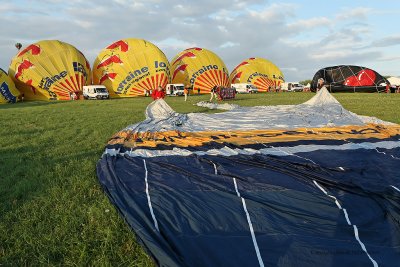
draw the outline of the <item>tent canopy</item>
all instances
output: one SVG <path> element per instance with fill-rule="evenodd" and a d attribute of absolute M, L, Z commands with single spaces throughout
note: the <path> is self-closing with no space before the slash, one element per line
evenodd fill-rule
<path fill-rule="evenodd" d="M 398 77 L 391 77 L 389 78 L 388 79 L 388 80 L 392 86 L 400 86 L 400 78 Z"/>

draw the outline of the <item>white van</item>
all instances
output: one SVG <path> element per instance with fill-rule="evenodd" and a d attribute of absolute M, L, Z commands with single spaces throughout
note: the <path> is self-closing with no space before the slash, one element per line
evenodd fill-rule
<path fill-rule="evenodd" d="M 257 87 L 252 84 L 246 83 L 238 83 L 230 85 L 235 89 L 237 93 L 257 93 L 258 91 Z"/>
<path fill-rule="evenodd" d="M 287 83 L 283 83 L 281 87 L 282 91 L 295 92 L 302 92 L 304 89 L 304 85 L 301 84 L 297 82 L 289 82 Z"/>
<path fill-rule="evenodd" d="M 175 96 L 181 95 L 182 97 L 184 94 L 184 84 L 167 84 L 166 89 L 166 95 Z"/>
<path fill-rule="evenodd" d="M 83 86 L 83 93 L 84 99 L 109 99 L 109 93 L 107 89 L 104 85 L 91 85 L 87 86 Z"/>
<path fill-rule="evenodd" d="M 292 83 L 292 91 L 297 92 L 302 92 L 304 89 L 304 85 L 297 83 Z"/>

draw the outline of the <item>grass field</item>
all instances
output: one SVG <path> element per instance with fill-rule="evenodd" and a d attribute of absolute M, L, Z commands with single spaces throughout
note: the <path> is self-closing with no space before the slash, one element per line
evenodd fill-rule
<path fill-rule="evenodd" d="M 0 106 L 0 265 L 9 266 L 34 265 L 57 265 L 76 266 L 87 265 L 106 266 L 110 265 L 133 266 L 153 266 L 152 260 L 137 243 L 133 234 L 116 211 L 102 191 L 96 177 L 95 166 L 103 151 L 105 144 L 114 133 L 126 126 L 144 119 L 144 108 L 151 102 L 150 98 L 137 98 L 105 101 L 29 102 Z M 348 109 L 359 114 L 373 116 L 400 124 L 400 94 L 336 94 L 335 97 Z M 237 99 L 229 102 L 245 106 L 289 104 L 301 103 L 312 97 L 313 93 L 282 93 L 276 94 L 240 95 Z M 166 100 L 175 110 L 182 113 L 193 112 L 213 112 L 191 105 L 210 96 L 189 96 L 189 102 L 185 103 L 182 97 L 171 97 Z"/>

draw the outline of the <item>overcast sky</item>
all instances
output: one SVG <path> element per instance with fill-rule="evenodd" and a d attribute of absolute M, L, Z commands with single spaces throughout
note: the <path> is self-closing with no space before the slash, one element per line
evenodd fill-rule
<path fill-rule="evenodd" d="M 37 41 L 56 39 L 72 44 L 84 53 L 91 65 L 99 51 L 117 40 L 125 38 L 139 38 L 148 40 L 158 46 L 170 60 L 179 52 L 187 48 L 196 46 L 208 49 L 220 56 L 230 71 L 243 60 L 250 57 L 260 57 L 270 60 L 282 70 L 286 81 L 294 81 L 311 79 L 315 72 L 322 67 L 343 64 L 362 65 L 373 69 L 384 75 L 400 76 L 400 0 L 356 0 L 348 1 L 344 0 L 326 1 L 315 0 L 263 1 L 254 0 L 244 1 L 232 0 L 178 1 L 138 0 L 134 1 L 116 0 L 16 0 L 12 1 L 0 0 L 0 67 L 7 71 L 12 57 L 17 53 L 14 43 L 19 42 L 26 46 Z"/>

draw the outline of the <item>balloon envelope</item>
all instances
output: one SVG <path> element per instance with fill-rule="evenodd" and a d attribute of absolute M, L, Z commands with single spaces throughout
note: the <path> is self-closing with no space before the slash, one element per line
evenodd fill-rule
<path fill-rule="evenodd" d="M 107 47 L 100 52 L 95 61 L 93 67 L 93 80 L 94 84 L 101 84 L 106 86 L 110 93 L 110 97 L 131 97 L 143 95 L 148 91 L 156 89 L 159 86 L 165 87 L 169 82 L 170 78 L 170 66 L 168 60 L 162 51 L 155 45 L 143 39 L 138 39 L 130 38 L 117 41 Z"/>
<path fill-rule="evenodd" d="M 30 45 L 21 51 L 13 58 L 8 72 L 15 82 L 18 89 L 24 94 L 26 99 L 37 100 L 66 100 L 70 99 L 70 93 L 81 91 L 84 85 L 90 84 L 90 66 L 84 55 L 72 45 L 56 40 L 44 40 Z"/>
<path fill-rule="evenodd" d="M 229 74 L 224 62 L 214 53 L 206 49 L 196 47 L 187 49 L 181 52 L 172 59 L 171 66 L 172 83 L 182 83 L 187 87 L 193 87 L 194 92 L 198 92 L 199 88 L 201 93 L 209 93 L 214 86 L 220 86 L 229 87 Z"/>
<path fill-rule="evenodd" d="M 334 66 L 323 68 L 317 71 L 313 78 L 311 85 L 311 91 L 316 91 L 318 87 L 318 83 L 323 81 L 323 83 L 329 91 L 334 92 L 380 92 L 386 90 L 386 84 L 389 83 L 385 78 L 375 71 L 365 67 L 349 65 L 341 65 L 337 66 Z"/>
<path fill-rule="evenodd" d="M 255 85 L 259 91 L 267 91 L 272 88 L 275 88 L 281 85 L 284 81 L 284 77 L 282 71 L 274 64 L 270 61 L 262 58 L 249 58 L 237 65 L 230 75 L 230 79 L 231 83 L 249 83 Z"/>
<path fill-rule="evenodd" d="M 20 93 L 16 88 L 14 83 L 7 73 L 2 69 L 0 69 L 0 104 L 5 103 L 13 103 L 17 102 L 17 98 L 20 94 Z"/>

